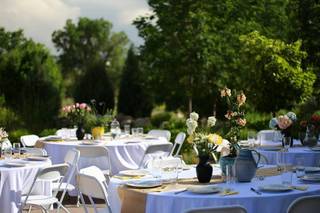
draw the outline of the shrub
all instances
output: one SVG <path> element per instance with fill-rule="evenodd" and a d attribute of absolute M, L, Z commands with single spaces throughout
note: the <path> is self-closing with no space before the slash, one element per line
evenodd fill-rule
<path fill-rule="evenodd" d="M 21 136 L 31 134 L 29 131 L 30 130 L 24 129 L 18 129 L 16 130 L 10 131 L 9 134 L 9 139 L 11 143 L 16 143 L 20 142 L 20 138 Z"/>

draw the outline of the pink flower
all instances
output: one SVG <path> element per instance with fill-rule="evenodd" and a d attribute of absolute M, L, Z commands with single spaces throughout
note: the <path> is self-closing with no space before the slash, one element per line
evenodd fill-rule
<path fill-rule="evenodd" d="M 247 125 L 246 124 L 246 119 L 238 118 L 236 121 L 238 125 L 243 126 Z"/>
<path fill-rule="evenodd" d="M 75 107 L 76 105 L 76 108 L 79 108 L 80 104 L 78 103 L 76 103 Z"/>
<path fill-rule="evenodd" d="M 80 109 L 84 109 L 88 106 L 84 103 L 81 103 L 79 106 Z"/>
<path fill-rule="evenodd" d="M 228 110 L 226 115 L 225 116 L 229 121 L 234 115 L 234 113 L 232 111 Z"/>
<path fill-rule="evenodd" d="M 278 127 L 281 129 L 286 129 L 290 126 L 292 125 L 292 120 L 286 115 L 282 115 L 284 116 L 279 116 L 277 120 L 278 120 Z"/>
<path fill-rule="evenodd" d="M 239 106 L 243 105 L 245 103 L 246 99 L 246 97 L 244 93 L 242 92 L 238 95 L 237 96 L 237 101 Z"/>

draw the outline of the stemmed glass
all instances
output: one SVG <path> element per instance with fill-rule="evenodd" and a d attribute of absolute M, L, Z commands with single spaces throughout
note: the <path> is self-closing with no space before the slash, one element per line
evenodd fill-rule
<path fill-rule="evenodd" d="M 289 148 L 291 143 L 291 137 L 283 137 L 282 142 L 283 140 L 283 144 L 285 151 L 288 151 Z"/>
<path fill-rule="evenodd" d="M 178 184 L 179 180 L 179 175 L 183 170 L 183 159 L 182 155 L 177 155 L 175 158 L 177 159 L 176 172 L 176 184 Z"/>

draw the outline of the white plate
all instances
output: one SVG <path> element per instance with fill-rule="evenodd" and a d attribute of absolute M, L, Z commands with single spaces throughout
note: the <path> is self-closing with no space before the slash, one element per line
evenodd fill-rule
<path fill-rule="evenodd" d="M 305 172 L 308 173 L 313 173 L 320 172 L 320 167 L 305 167 Z"/>
<path fill-rule="evenodd" d="M 306 181 L 319 182 L 320 180 L 320 174 L 308 174 L 300 178 L 303 180 Z"/>
<path fill-rule="evenodd" d="M 125 184 L 127 186 L 135 188 L 151 188 L 158 187 L 162 185 L 160 181 L 155 181 L 151 180 L 147 181 L 143 181 L 139 180 L 141 181 L 132 181 Z"/>
<path fill-rule="evenodd" d="M 259 186 L 259 190 L 263 191 L 274 192 L 284 192 L 291 191 L 292 189 L 291 187 L 286 185 L 280 184 L 269 184 L 265 185 Z"/>
<path fill-rule="evenodd" d="M 187 191 L 194 193 L 201 194 L 209 194 L 218 193 L 222 191 L 222 188 L 214 185 L 203 185 L 201 186 L 191 186 L 187 188 Z"/>
<path fill-rule="evenodd" d="M 149 174 L 151 173 L 145 170 L 124 170 L 119 172 L 120 175 L 129 176 L 144 176 Z"/>
<path fill-rule="evenodd" d="M 4 166 L 13 167 L 22 167 L 26 166 L 26 164 L 20 163 L 10 162 L 8 162 L 4 164 Z"/>
<path fill-rule="evenodd" d="M 281 147 L 274 147 L 268 146 L 270 147 L 260 147 L 261 150 L 266 151 L 279 151 L 283 148 Z"/>
<path fill-rule="evenodd" d="M 310 150 L 315 151 L 320 151 L 320 147 L 314 147 L 310 148 Z"/>
<path fill-rule="evenodd" d="M 30 156 L 26 158 L 27 160 L 34 161 L 45 161 L 49 158 L 48 157 L 38 156 Z"/>
<path fill-rule="evenodd" d="M 86 145 L 97 145 L 97 143 L 90 141 L 83 141 L 79 144 Z"/>

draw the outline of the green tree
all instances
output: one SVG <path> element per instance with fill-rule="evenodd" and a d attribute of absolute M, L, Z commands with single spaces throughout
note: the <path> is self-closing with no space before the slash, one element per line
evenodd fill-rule
<path fill-rule="evenodd" d="M 77 77 L 81 77 L 81 75 L 85 75 L 85 69 L 90 62 L 98 58 L 104 61 L 108 64 L 108 72 L 112 81 L 117 87 L 120 77 L 125 58 L 126 48 L 128 41 L 127 36 L 122 32 L 112 32 L 112 25 L 110 22 L 103 19 L 92 19 L 80 17 L 78 23 L 74 23 L 70 20 L 67 20 L 64 28 L 53 32 L 52 36 L 52 40 L 59 53 L 59 61 L 62 66 L 62 70 L 64 75 L 67 80 L 65 84 L 72 88 L 73 82 L 78 80 Z"/>
<path fill-rule="evenodd" d="M 0 61 L 0 92 L 5 96 L 6 105 L 12 109 L 24 122 L 27 128 L 31 130 L 37 130 L 52 126 L 59 112 L 62 91 L 62 79 L 60 70 L 54 59 L 43 45 L 36 43 L 24 37 L 22 31 L 12 32 L 7 32 L 3 29 L 0 29 L 0 42 L 1 46 Z"/>
<path fill-rule="evenodd" d="M 128 52 L 126 62 L 122 74 L 120 85 L 119 99 L 118 106 L 118 112 L 136 117 L 140 117 L 149 116 L 152 109 L 152 105 L 150 97 L 146 90 L 144 86 L 144 77 L 141 73 L 139 65 L 139 61 L 138 57 L 134 51 L 133 45 L 131 46 Z"/>
<path fill-rule="evenodd" d="M 80 102 L 90 103 L 90 101 L 94 99 L 97 104 L 104 103 L 107 109 L 114 109 L 114 93 L 113 86 L 110 80 L 106 70 L 106 66 L 104 62 L 100 60 L 93 60 L 87 67 L 85 74 L 81 77 L 79 82 L 76 86 L 74 95 L 75 101 Z"/>
<path fill-rule="evenodd" d="M 301 50 L 301 41 L 297 41 L 291 44 L 287 44 L 281 40 L 271 39 L 261 35 L 256 31 L 253 32 L 242 36 L 241 35 L 240 40 L 243 47 L 241 53 L 243 57 L 243 63 L 247 64 L 248 66 L 246 70 L 246 89 L 251 92 L 247 93 L 252 96 L 248 99 L 254 101 L 258 110 L 269 112 L 276 111 L 282 108 L 290 108 L 295 105 L 295 104 L 305 100 L 312 95 L 313 88 L 313 84 L 315 80 L 315 74 L 311 71 L 302 69 L 301 65 L 303 59 L 307 56 L 306 52 Z"/>
<path fill-rule="evenodd" d="M 142 58 L 145 65 L 144 69 L 150 78 L 150 82 L 157 102 L 165 102 L 170 109 L 179 107 L 191 111 L 193 107 L 203 114 L 209 114 L 218 102 L 218 88 L 224 85 L 236 88 L 242 87 L 242 76 L 243 64 L 239 53 L 241 46 L 239 39 L 240 35 L 249 33 L 253 30 L 258 30 L 273 38 L 287 38 L 286 26 L 288 22 L 286 12 L 287 1 L 271 0 L 253 1 L 249 2 L 241 0 L 229 1 L 220 0 L 216 1 L 203 0 L 199 1 L 187 0 L 149 0 L 149 5 L 154 14 L 138 18 L 134 23 L 138 29 L 145 42 L 141 49 Z"/>

